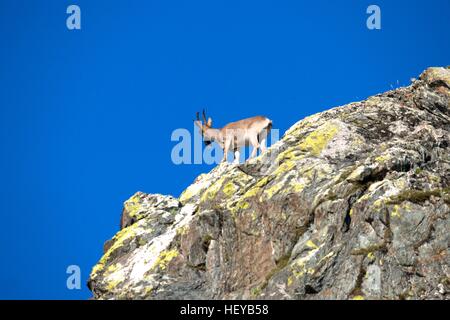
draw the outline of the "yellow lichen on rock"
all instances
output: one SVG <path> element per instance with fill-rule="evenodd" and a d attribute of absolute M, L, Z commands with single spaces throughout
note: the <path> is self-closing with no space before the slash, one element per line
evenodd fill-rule
<path fill-rule="evenodd" d="M 119 268 L 118 264 L 114 264 L 110 265 L 107 269 L 107 272 L 110 273 L 112 273 L 119 269 Z"/>
<path fill-rule="evenodd" d="M 191 184 L 188 188 L 183 191 L 179 198 L 179 200 L 181 203 L 185 204 L 190 201 L 196 196 L 200 194 L 202 192 L 208 187 L 209 183 L 207 174 L 200 174 L 196 179 L 193 184 Z"/>
<path fill-rule="evenodd" d="M 226 183 L 223 188 L 222 190 L 224 194 L 228 197 L 232 196 L 235 192 L 236 192 L 237 188 L 233 183 L 231 180 L 230 182 Z"/>
<path fill-rule="evenodd" d="M 288 130 L 286 132 L 286 136 L 296 136 L 301 133 L 306 129 L 310 127 L 315 124 L 317 120 L 320 116 L 320 114 L 314 114 L 304 118 L 300 121 L 298 122 Z"/>
<path fill-rule="evenodd" d="M 287 280 L 287 286 L 291 286 L 293 282 L 293 277 L 291 276 L 289 276 Z"/>
<path fill-rule="evenodd" d="M 318 247 L 312 240 L 308 240 L 306 243 L 306 246 L 312 249 L 318 249 Z"/>
<path fill-rule="evenodd" d="M 140 225 L 137 223 L 121 230 L 112 238 L 113 244 L 108 250 L 102 257 L 98 263 L 94 266 L 91 272 L 91 277 L 95 277 L 98 272 L 101 272 L 109 261 L 113 253 L 124 245 L 125 241 L 129 240 L 135 237 L 136 233 L 136 230 L 139 226 Z"/>
<path fill-rule="evenodd" d="M 236 206 L 237 208 L 242 209 L 244 210 L 249 208 L 250 206 L 250 204 L 246 201 L 242 201 L 244 202 L 239 202 Z"/>
<path fill-rule="evenodd" d="M 286 160 L 296 160 L 301 159 L 304 153 L 301 150 L 300 151 L 296 145 L 285 150 L 278 155 L 275 160 L 276 163 L 280 163 Z"/>
<path fill-rule="evenodd" d="M 264 177 L 246 191 L 242 196 L 240 201 L 238 202 L 244 202 L 244 200 L 257 196 L 261 191 L 269 182 L 270 181 L 268 177 Z"/>
<path fill-rule="evenodd" d="M 293 275 L 297 278 L 301 277 L 307 273 L 311 274 L 315 273 L 313 268 L 306 268 L 306 264 L 315 256 L 321 247 L 322 246 L 316 246 L 313 250 L 310 246 L 309 248 L 308 244 L 309 243 L 305 244 L 307 248 L 311 249 L 306 256 L 296 259 L 291 265 L 291 270 Z"/>
<path fill-rule="evenodd" d="M 176 229 L 176 234 L 179 235 L 184 235 L 188 232 L 189 226 L 187 225 L 185 225 Z"/>
<path fill-rule="evenodd" d="M 302 150 L 309 151 L 313 155 L 318 156 L 322 151 L 338 132 L 340 128 L 336 124 L 328 122 L 323 125 L 305 137 L 301 143 L 297 146 Z"/>
<path fill-rule="evenodd" d="M 385 163 L 391 159 L 392 158 L 388 155 L 383 155 L 379 156 L 374 159 L 375 161 L 376 162 L 381 163 Z"/>
<path fill-rule="evenodd" d="M 222 177 L 216 181 L 210 186 L 207 189 L 201 197 L 199 202 L 203 202 L 214 199 L 217 194 L 221 189 L 226 177 L 224 176 Z"/>
<path fill-rule="evenodd" d="M 304 190 L 305 186 L 304 184 L 300 183 L 291 183 L 292 188 L 296 194 L 297 193 L 298 193 Z"/>
<path fill-rule="evenodd" d="M 172 260 L 173 259 L 179 255 L 179 253 L 176 249 L 172 249 L 170 250 L 165 250 L 160 253 L 157 259 L 151 269 L 160 268 L 158 269 L 165 270 L 167 266 Z"/>
<path fill-rule="evenodd" d="M 149 286 L 145 288 L 144 296 L 146 296 L 150 295 L 153 291 L 154 287 L 153 289 L 153 286 Z"/>
<path fill-rule="evenodd" d="M 198 193 L 194 192 L 194 185 L 192 185 L 188 187 L 188 188 L 183 191 L 179 198 L 179 201 L 182 203 L 187 203 L 191 198 L 197 194 Z"/>
<path fill-rule="evenodd" d="M 282 189 L 284 183 L 280 182 L 273 185 L 273 186 L 269 188 L 264 191 L 264 198 L 268 200 L 272 198 L 278 191 Z"/>
<path fill-rule="evenodd" d="M 239 210 L 245 210 L 250 208 L 250 199 L 255 197 L 260 194 L 265 186 L 273 179 L 267 176 L 258 181 L 254 185 L 249 188 L 241 195 L 237 201 L 231 201 L 227 204 L 227 208 L 231 213 L 234 218 Z"/>
<path fill-rule="evenodd" d="M 399 217 L 400 215 L 400 211 L 399 213 L 400 207 L 399 205 L 394 205 L 394 206 L 391 212 L 391 216 L 394 217 Z"/>
<path fill-rule="evenodd" d="M 335 255 L 336 254 L 332 251 L 330 252 L 319 260 L 318 264 L 320 264 L 325 261 L 329 259 Z"/>
<path fill-rule="evenodd" d="M 141 206 L 140 203 L 141 199 L 140 197 L 140 193 L 138 192 L 129 199 L 124 203 L 124 207 L 128 214 L 130 218 L 136 218 Z"/>
<path fill-rule="evenodd" d="M 401 216 L 401 211 L 404 210 L 410 210 L 411 208 L 411 207 L 410 203 L 406 202 L 403 202 L 399 204 L 395 204 L 392 208 L 391 213 L 391 217 L 397 217 L 397 218 Z"/>
<path fill-rule="evenodd" d="M 106 286 L 106 289 L 110 291 L 111 291 L 116 288 L 119 283 L 123 281 L 116 279 L 112 279 L 114 280 L 109 281 Z"/>

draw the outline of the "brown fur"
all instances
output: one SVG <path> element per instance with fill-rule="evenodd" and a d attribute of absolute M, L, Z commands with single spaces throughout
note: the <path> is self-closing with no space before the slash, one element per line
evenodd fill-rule
<path fill-rule="evenodd" d="M 251 145 L 254 147 L 251 157 L 257 156 L 256 155 L 258 147 L 263 153 L 266 149 L 266 141 L 268 134 L 272 128 L 272 121 L 266 117 L 262 116 L 256 116 L 229 123 L 220 129 L 216 129 L 212 128 L 212 119 L 210 118 L 206 119 L 206 115 L 203 110 L 203 123 L 199 118 L 199 113 L 197 113 L 197 119 L 195 123 L 200 129 L 206 145 L 213 141 L 217 142 L 224 151 L 224 157 L 223 161 L 226 161 L 228 151 L 235 151 L 235 163 L 236 161 L 236 157 L 239 157 L 239 149 L 244 146 Z"/>

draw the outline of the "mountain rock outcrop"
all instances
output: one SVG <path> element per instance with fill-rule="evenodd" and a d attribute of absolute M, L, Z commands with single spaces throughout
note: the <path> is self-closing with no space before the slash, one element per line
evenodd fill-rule
<path fill-rule="evenodd" d="M 88 284 L 95 299 L 449 299 L 450 281 L 450 68 L 428 68 L 410 85 L 305 118 L 294 125 L 264 154 L 239 165 L 222 163 L 206 174 L 202 174 L 178 198 L 139 192 L 125 202 L 122 215 L 121 230 L 105 244 L 103 257 L 92 270 Z"/>

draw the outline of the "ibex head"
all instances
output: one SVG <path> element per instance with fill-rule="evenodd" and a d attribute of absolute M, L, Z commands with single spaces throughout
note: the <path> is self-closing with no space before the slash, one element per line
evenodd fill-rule
<path fill-rule="evenodd" d="M 196 113 L 196 119 L 194 122 L 199 128 L 206 146 L 210 145 L 212 142 L 213 138 L 209 132 L 211 128 L 212 124 L 212 120 L 209 116 L 208 120 L 206 120 L 206 113 L 204 109 L 202 113 L 203 118 L 203 122 L 201 121 L 199 116 L 199 112 Z"/>

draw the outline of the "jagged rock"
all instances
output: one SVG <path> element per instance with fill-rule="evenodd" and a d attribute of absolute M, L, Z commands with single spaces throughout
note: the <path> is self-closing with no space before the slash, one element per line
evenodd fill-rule
<path fill-rule="evenodd" d="M 293 125 L 281 139 L 264 154 L 241 165 L 222 163 L 209 173 L 202 175 L 177 198 L 167 196 L 138 193 L 125 202 L 120 231 L 105 246 L 106 252 L 90 275 L 89 286 L 96 299 L 416 299 L 448 299 L 450 284 L 450 148 L 450 68 L 430 68 L 409 86 L 395 90 L 308 117 Z"/>

